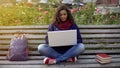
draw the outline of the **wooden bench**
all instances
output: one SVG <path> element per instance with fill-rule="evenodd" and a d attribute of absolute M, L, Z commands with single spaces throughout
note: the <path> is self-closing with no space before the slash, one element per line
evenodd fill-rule
<path fill-rule="evenodd" d="M 47 31 L 48 26 L 0 26 L 0 68 L 34 68 L 120 68 L 120 25 L 81 25 L 79 26 L 80 28 L 81 34 L 83 38 L 83 43 L 84 41 L 85 47 L 86 49 L 84 53 L 80 55 L 78 61 L 75 63 L 67 62 L 63 62 L 58 64 L 52 65 L 47 65 L 43 64 L 43 60 L 44 56 L 40 55 L 37 50 L 38 45 L 42 43 L 45 43 L 44 38 L 45 40 L 45 35 Z M 14 62 L 9 61 L 6 59 L 6 55 L 8 51 L 8 47 L 10 42 L 10 40 L 13 36 L 13 33 L 16 31 L 22 31 L 27 33 L 30 34 L 28 38 L 29 40 L 29 45 L 28 43 L 30 50 L 28 59 L 30 60 L 26 61 L 21 61 L 17 62 L 13 61 Z M 99 64 L 95 59 L 95 55 L 98 53 L 106 53 L 112 56 L 112 62 L 107 64 Z"/>

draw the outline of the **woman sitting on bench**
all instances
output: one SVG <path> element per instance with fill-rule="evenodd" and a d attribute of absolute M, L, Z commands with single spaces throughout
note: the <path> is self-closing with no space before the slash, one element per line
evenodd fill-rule
<path fill-rule="evenodd" d="M 76 62 L 77 58 L 78 55 L 82 53 L 85 49 L 84 45 L 83 44 L 79 29 L 75 22 L 73 17 L 70 11 L 67 7 L 63 5 L 64 6 L 61 6 L 58 8 L 54 17 L 53 23 L 49 25 L 48 31 L 68 30 L 72 30 L 73 29 L 77 30 L 77 44 L 72 46 L 68 46 L 54 47 L 50 47 L 48 43 L 49 43 L 48 41 L 48 37 L 46 34 L 46 44 L 41 44 L 38 46 L 38 50 L 41 55 L 46 56 L 46 58 L 44 58 L 44 63 L 47 64 L 54 64 L 65 61 Z"/>

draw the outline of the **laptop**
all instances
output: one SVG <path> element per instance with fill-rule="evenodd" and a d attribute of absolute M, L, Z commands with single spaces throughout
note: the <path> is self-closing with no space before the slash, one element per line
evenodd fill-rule
<path fill-rule="evenodd" d="M 53 47 L 62 46 L 68 46 L 77 44 L 77 31 L 75 30 L 65 30 L 61 31 L 50 31 L 46 32 L 48 33 L 48 38 L 49 46 Z"/>

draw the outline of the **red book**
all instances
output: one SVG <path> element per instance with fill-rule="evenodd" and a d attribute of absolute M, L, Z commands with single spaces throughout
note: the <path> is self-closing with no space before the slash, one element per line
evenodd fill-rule
<path fill-rule="evenodd" d="M 107 60 L 107 61 L 100 60 L 96 58 L 96 61 L 102 64 L 109 63 L 111 62 L 111 60 Z"/>
<path fill-rule="evenodd" d="M 98 59 L 106 60 L 104 59 L 108 60 L 106 59 L 111 59 L 112 57 L 106 54 L 102 53 L 100 54 L 98 54 L 96 55 Z"/>

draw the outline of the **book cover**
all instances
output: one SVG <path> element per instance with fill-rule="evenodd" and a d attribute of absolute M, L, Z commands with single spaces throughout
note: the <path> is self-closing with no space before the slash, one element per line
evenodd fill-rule
<path fill-rule="evenodd" d="M 100 59 L 107 59 L 105 60 L 110 59 L 113 58 L 107 54 L 101 53 L 102 54 L 97 54 L 96 57 Z"/>
<path fill-rule="evenodd" d="M 105 61 L 100 60 L 96 58 L 96 61 L 102 64 L 109 63 L 111 62 L 111 60 Z"/>
<path fill-rule="evenodd" d="M 102 62 L 111 62 L 112 60 L 111 59 L 105 60 L 101 59 L 103 60 L 96 58 L 98 60 Z"/>

